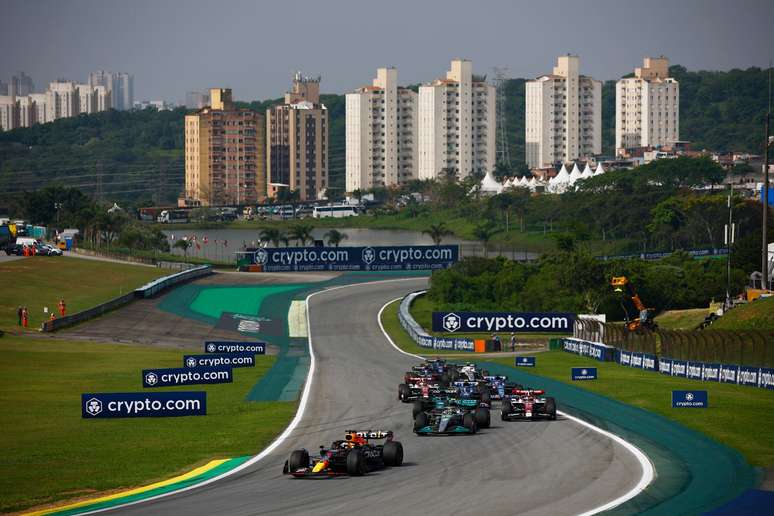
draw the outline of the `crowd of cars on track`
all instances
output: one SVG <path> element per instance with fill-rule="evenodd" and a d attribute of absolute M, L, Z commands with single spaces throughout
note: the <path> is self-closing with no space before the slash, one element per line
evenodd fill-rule
<path fill-rule="evenodd" d="M 549 419 L 556 420 L 556 401 L 542 390 L 532 389 L 509 381 L 507 376 L 491 375 L 474 364 L 457 364 L 438 359 L 428 360 L 406 372 L 402 382 L 398 386 L 398 398 L 402 403 L 412 403 L 413 431 L 419 436 L 458 434 L 475 434 L 481 429 L 490 428 L 492 412 L 495 408 L 493 404 L 498 401 L 501 421 Z M 329 446 L 320 446 L 319 453 L 313 456 L 305 449 L 293 451 L 283 467 L 283 473 L 299 478 L 308 477 L 325 477 L 342 475 L 359 476 L 372 470 L 401 465 L 403 461 L 403 448 L 391 431 L 361 431 L 347 430 L 343 440 L 336 440 Z M 384 440 L 384 444 L 373 444 L 379 440 Z"/>

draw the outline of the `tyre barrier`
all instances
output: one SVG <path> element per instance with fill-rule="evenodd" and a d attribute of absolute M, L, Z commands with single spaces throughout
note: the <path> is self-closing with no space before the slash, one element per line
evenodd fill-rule
<path fill-rule="evenodd" d="M 41 325 L 40 332 L 53 332 L 99 316 L 131 302 L 136 299 L 150 298 L 164 290 L 178 284 L 212 274 L 212 266 L 204 265 L 157 279 L 129 293 L 93 307 L 76 313 L 52 320 L 46 321 Z"/>

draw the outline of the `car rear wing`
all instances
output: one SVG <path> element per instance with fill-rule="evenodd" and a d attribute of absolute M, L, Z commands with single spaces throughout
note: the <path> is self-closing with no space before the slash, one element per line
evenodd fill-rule
<path fill-rule="evenodd" d="M 371 430 L 366 430 L 362 431 L 358 430 L 346 430 L 345 436 L 345 440 L 350 441 L 356 438 L 360 438 L 368 440 L 373 439 L 383 439 L 392 440 L 393 436 L 393 431 Z"/>
<path fill-rule="evenodd" d="M 502 381 L 504 382 L 508 380 L 508 376 L 498 375 L 496 376 L 485 376 L 483 377 L 485 381 Z"/>
<path fill-rule="evenodd" d="M 512 393 L 518 395 L 540 395 L 545 394 L 544 390 L 522 389 L 513 389 Z"/>

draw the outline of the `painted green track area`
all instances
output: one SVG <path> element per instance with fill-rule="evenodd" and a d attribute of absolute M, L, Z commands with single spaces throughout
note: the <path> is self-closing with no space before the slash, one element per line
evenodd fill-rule
<path fill-rule="evenodd" d="M 16 511 L 30 506 L 92 495 L 99 492 L 142 485 L 182 473 L 213 458 L 228 458 L 254 454 L 269 443 L 290 420 L 295 412 L 297 402 L 249 402 L 244 399 L 252 387 L 274 365 L 275 357 L 257 357 L 257 367 L 235 369 L 234 383 L 166 388 L 162 390 L 207 390 L 208 416 L 200 417 L 85 420 L 81 418 L 80 392 L 142 392 L 141 370 L 150 367 L 181 367 L 183 351 L 141 346 L 96 344 L 87 342 L 26 338 L 7 336 L 0 339 L 0 409 L 3 438 L 0 443 L 0 512 Z"/>
<path fill-rule="evenodd" d="M 253 287 L 247 286 L 210 288 L 202 289 L 190 305 L 191 311 L 213 318 L 220 318 L 223 312 L 227 312 L 252 315 L 258 315 L 264 299 L 273 295 L 299 289 L 299 285 L 279 285 L 275 286 L 265 286 Z"/>

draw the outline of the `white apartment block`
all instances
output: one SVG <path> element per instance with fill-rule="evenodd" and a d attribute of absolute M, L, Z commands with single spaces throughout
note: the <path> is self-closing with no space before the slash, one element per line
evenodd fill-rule
<path fill-rule="evenodd" d="M 485 82 L 484 78 L 473 75 L 471 60 L 453 60 L 445 79 L 436 80 L 419 88 L 418 127 L 417 135 L 418 149 L 418 179 L 435 179 L 445 176 L 452 176 L 463 179 L 474 173 L 484 174 L 494 169 L 495 163 L 496 118 L 495 109 L 495 88 Z"/>
<path fill-rule="evenodd" d="M 111 99 L 110 93 L 102 86 L 93 87 L 86 84 L 78 84 L 68 81 L 56 81 L 51 83 L 48 90 L 44 93 L 33 93 L 23 96 L 0 96 L 0 130 L 5 131 L 21 127 L 29 127 L 37 123 L 44 123 L 81 114 L 96 113 L 110 109 Z"/>
<path fill-rule="evenodd" d="M 679 140 L 679 82 L 669 76 L 669 60 L 662 56 L 657 58 L 645 57 L 642 68 L 635 68 L 634 77 L 620 79 L 616 84 L 616 128 L 615 145 L 617 154 L 636 147 L 653 147 L 671 144 Z"/>
<path fill-rule="evenodd" d="M 379 68 L 371 86 L 366 86 L 346 95 L 346 191 L 365 190 L 376 187 L 386 187 L 400 185 L 416 177 L 417 155 L 416 140 L 417 122 L 416 105 L 417 93 L 398 86 L 398 71 L 394 68 Z"/>
<path fill-rule="evenodd" d="M 79 109 L 80 97 L 77 84 L 71 81 L 55 81 L 50 83 L 47 93 L 46 108 L 46 121 L 53 121 L 62 118 L 67 118 L 79 115 Z"/>
<path fill-rule="evenodd" d="M 552 167 L 558 162 L 565 163 L 601 154 L 601 98 L 602 82 L 579 74 L 580 65 L 579 57 L 570 55 L 560 56 L 552 74 L 541 76 L 526 83 L 526 129 L 525 139 L 527 164 L 531 168 L 541 168 Z"/>
<path fill-rule="evenodd" d="M 15 97 L 5 95 L 0 97 L 0 130 L 7 131 L 19 127 L 19 112 L 17 103 Z"/>
<path fill-rule="evenodd" d="M 110 72 L 101 70 L 90 74 L 89 81 L 89 86 L 104 86 L 111 95 L 111 107 L 117 110 L 128 110 L 134 108 L 134 78 L 131 74 L 119 72 Z"/>

